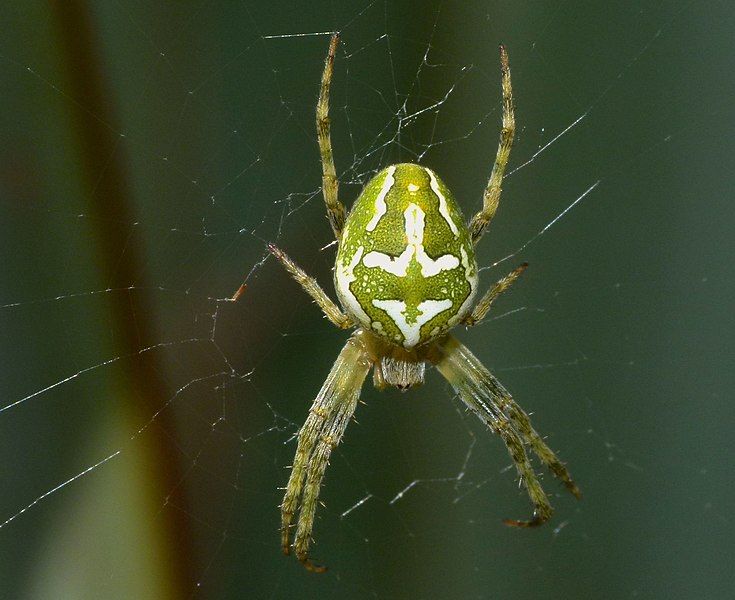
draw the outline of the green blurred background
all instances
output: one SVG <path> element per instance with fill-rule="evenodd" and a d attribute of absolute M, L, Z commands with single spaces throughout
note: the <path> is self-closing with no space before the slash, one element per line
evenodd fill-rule
<path fill-rule="evenodd" d="M 733 397 L 732 310 L 735 9 L 725 2 L 424 2 L 155 3 L 7 2 L 0 9 L 0 408 L 0 596 L 10 598 L 731 598 L 733 593 Z M 294 436 L 344 340 L 273 261 L 265 259 L 265 241 L 276 241 L 329 289 L 334 251 L 323 209 L 313 113 L 328 35 L 293 35 L 341 30 L 332 101 L 334 143 L 343 201 L 349 205 L 372 173 L 392 161 L 420 161 L 440 172 L 468 214 L 477 208 L 495 151 L 500 117 L 497 43 L 509 46 L 519 129 L 510 170 L 498 216 L 478 251 L 484 265 L 514 256 L 482 274 L 486 285 L 525 259 L 532 264 L 522 282 L 495 307 L 496 320 L 460 336 L 509 388 L 574 473 L 585 495 L 578 504 L 547 476 L 543 478 L 557 510 L 553 522 L 534 532 L 507 529 L 500 520 L 529 513 L 501 443 L 459 407 L 433 372 L 424 388 L 405 395 L 365 388 L 358 414 L 328 469 L 313 554 L 331 570 L 315 577 L 279 553 L 277 508 L 295 447 Z M 247 290 L 238 303 L 224 301 L 245 280 Z"/>

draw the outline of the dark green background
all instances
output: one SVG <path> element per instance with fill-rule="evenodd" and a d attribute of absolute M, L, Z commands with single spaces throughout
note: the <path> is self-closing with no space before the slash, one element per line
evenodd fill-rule
<path fill-rule="evenodd" d="M 6 3 L 0 10 L 0 404 L 0 520 L 13 518 L 0 529 L 0 593 L 3 597 L 402 598 L 728 598 L 733 592 L 733 444 L 732 306 L 735 11 L 725 2 L 425 2 L 383 2 L 153 3 L 123 1 L 116 3 Z M 482 274 L 486 286 L 525 259 L 532 267 L 494 312 L 511 314 L 460 336 L 512 391 L 573 472 L 585 495 L 577 504 L 548 476 L 543 479 L 557 510 L 553 522 L 534 532 L 507 529 L 500 520 L 529 513 L 500 442 L 458 406 L 434 372 L 424 388 L 405 395 L 366 388 L 357 418 L 328 470 L 313 555 L 331 569 L 316 577 L 279 553 L 277 508 L 295 447 L 293 437 L 346 336 L 328 325 L 297 287 L 265 253 L 264 242 L 275 240 L 331 290 L 330 230 L 323 214 L 313 112 L 327 36 L 267 37 L 334 30 L 342 31 L 331 110 L 342 199 L 349 205 L 370 175 L 390 162 L 420 160 L 440 173 L 468 214 L 477 208 L 495 151 L 500 119 L 497 43 L 509 46 L 519 127 L 510 169 L 520 166 L 574 121 L 584 119 L 529 164 L 507 178 L 499 214 L 480 246 L 480 264 L 489 265 L 533 241 L 521 253 Z M 537 239 L 533 237 L 599 179 L 599 186 Z M 111 459 L 35 503 L 37 498 L 107 457 Z M 249 288 L 239 303 L 224 302 L 245 277 Z"/>

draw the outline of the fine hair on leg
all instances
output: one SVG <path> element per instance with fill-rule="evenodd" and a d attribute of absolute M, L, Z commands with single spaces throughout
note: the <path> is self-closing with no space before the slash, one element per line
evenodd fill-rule
<path fill-rule="evenodd" d="M 347 329 L 355 325 L 351 318 L 340 310 L 314 278 L 310 276 L 289 257 L 281 250 L 273 244 L 268 244 L 268 250 L 284 267 L 301 286 L 320 308 L 326 317 L 332 324 L 341 329 Z"/>
<path fill-rule="evenodd" d="M 336 239 L 340 240 L 346 216 L 345 206 L 338 200 L 338 192 L 339 182 L 337 178 L 331 142 L 331 127 L 329 115 L 329 98 L 336 51 L 339 41 L 339 33 L 334 33 L 331 38 L 322 76 L 316 112 L 316 128 L 322 168 L 322 190 L 327 210 L 327 215 Z"/>
<path fill-rule="evenodd" d="M 305 423 L 299 432 L 297 448 L 281 508 L 281 536 L 282 548 L 285 554 L 290 553 L 290 536 L 293 518 L 298 514 L 294 546 L 297 556 L 308 569 L 321 572 L 324 568 L 313 564 L 308 557 L 309 548 L 320 487 L 332 449 L 338 445 L 355 410 L 363 383 L 373 363 L 359 331 L 350 337 L 337 359 L 312 405 Z"/>
<path fill-rule="evenodd" d="M 462 322 L 467 326 L 473 326 L 479 324 L 486 316 L 496 298 L 508 289 L 520 276 L 528 268 L 528 263 L 524 263 L 496 282 L 493 286 L 476 304 L 470 314 L 465 317 Z"/>
<path fill-rule="evenodd" d="M 509 393 L 468 349 L 451 336 L 447 336 L 438 342 L 430 357 L 437 369 L 453 387 L 464 404 L 495 432 L 499 434 L 505 443 L 515 466 L 534 506 L 534 516 L 528 521 L 506 519 L 505 524 L 523 527 L 537 526 L 549 519 L 553 511 L 550 503 L 538 480 L 525 451 L 525 445 L 529 446 L 542 462 L 562 481 L 569 491 L 579 498 L 580 492 L 566 468 L 532 427 L 528 416 L 512 399 Z"/>
<path fill-rule="evenodd" d="M 508 56 L 505 47 L 500 45 L 502 100 L 503 113 L 502 118 L 502 127 L 496 157 L 489 180 L 483 195 L 483 208 L 470 220 L 469 227 L 473 243 L 477 244 L 496 212 L 499 204 L 502 188 L 502 181 L 512 147 L 515 129 L 515 122 L 510 71 Z"/>

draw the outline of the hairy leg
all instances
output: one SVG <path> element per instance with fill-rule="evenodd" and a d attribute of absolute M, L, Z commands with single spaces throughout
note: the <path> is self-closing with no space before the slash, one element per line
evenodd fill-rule
<path fill-rule="evenodd" d="M 327 211 L 327 216 L 336 238 L 339 242 L 343 230 L 346 214 L 344 206 L 338 199 L 338 188 L 339 184 L 334 163 L 331 141 L 329 110 L 329 97 L 336 49 L 339 42 L 339 34 L 336 33 L 332 35 L 322 77 L 318 102 L 316 112 L 316 127 L 322 167 L 322 189 Z"/>
<path fill-rule="evenodd" d="M 480 299 L 474 307 L 471 313 L 464 318 L 462 322 L 468 326 L 476 325 L 482 321 L 490 309 L 492 304 L 497 297 L 508 289 L 528 267 L 528 263 L 524 263 L 496 282 L 492 288 Z"/>
<path fill-rule="evenodd" d="M 438 342 L 430 358 L 442 375 L 448 380 L 464 403 L 484 422 L 503 439 L 534 507 L 534 515 L 530 521 L 506 520 L 506 524 L 523 527 L 540 525 L 550 517 L 553 510 L 528 459 L 524 446 L 526 443 L 576 497 L 580 496 L 579 490 L 572 480 L 566 468 L 534 430 L 527 415 L 512 399 L 508 392 L 468 349 L 450 335 Z"/>
<path fill-rule="evenodd" d="M 479 241 L 487 227 L 493 218 L 498 207 L 501 193 L 503 176 L 507 165 L 513 141 L 515 129 L 515 123 L 510 72 L 507 52 L 502 44 L 500 47 L 502 95 L 503 109 L 502 126 L 497 154 L 488 183 L 483 196 L 483 207 L 471 220 L 469 226 L 472 239 L 475 244 Z"/>
<path fill-rule="evenodd" d="M 340 329 L 347 329 L 356 325 L 349 316 L 342 312 L 339 308 L 329 297 L 314 278 L 308 275 L 289 257 L 281 250 L 272 244 L 268 244 L 268 249 L 279 261 L 321 309 L 329 321 Z"/>
<path fill-rule="evenodd" d="M 319 571 L 324 569 L 314 565 L 307 557 L 319 491 L 331 450 L 339 443 L 356 406 L 363 383 L 373 362 L 361 337 L 362 333 L 356 332 L 348 341 L 340 353 L 315 400 L 306 421 L 299 434 L 297 448 L 290 476 L 281 508 L 281 542 L 284 553 L 288 554 L 290 550 L 290 533 L 294 516 L 298 513 L 297 531 L 294 545 L 297 556 L 309 570 Z"/>

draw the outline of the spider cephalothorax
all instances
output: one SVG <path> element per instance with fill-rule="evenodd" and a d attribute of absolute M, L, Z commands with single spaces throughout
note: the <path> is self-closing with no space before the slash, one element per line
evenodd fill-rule
<path fill-rule="evenodd" d="M 499 281 L 473 305 L 479 281 L 474 249 L 496 211 L 515 128 L 507 52 L 501 45 L 503 124 L 495 163 L 483 197 L 483 208 L 466 224 L 450 191 L 432 170 L 416 164 L 396 164 L 383 169 L 368 182 L 347 217 L 338 196 L 338 185 L 331 148 L 328 100 L 338 35 L 332 35 L 317 105 L 317 130 L 323 173 L 323 191 L 328 217 L 338 243 L 334 273 L 335 287 L 344 312 L 328 297 L 320 285 L 278 248 L 269 244 L 269 250 L 302 286 L 333 324 L 342 329 L 356 328 L 339 355 L 299 432 L 297 449 L 281 510 L 282 549 L 289 554 L 293 518 L 298 514 L 294 544 L 296 555 L 311 571 L 325 570 L 309 561 L 308 554 L 319 491 L 331 451 L 339 443 L 354 412 L 364 380 L 372 368 L 375 387 L 394 386 L 404 391 L 423 382 L 426 365 L 434 366 L 453 387 L 464 404 L 503 439 L 535 509 L 529 521 L 505 520 L 506 524 L 524 527 L 540 525 L 549 519 L 553 510 L 528 458 L 529 448 L 577 498 L 580 493 L 566 468 L 532 427 L 528 415 L 515 403 L 510 394 L 468 349 L 447 333 L 456 324 L 475 325 L 485 317 L 494 300 L 518 278 L 527 266 L 521 265 Z"/>

